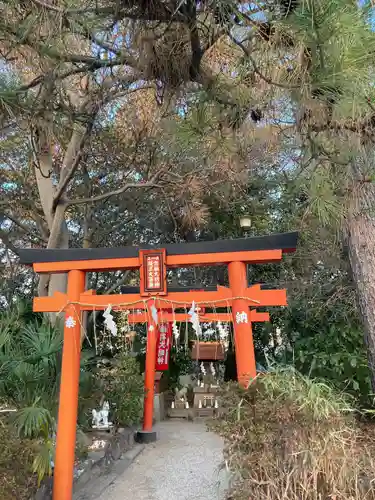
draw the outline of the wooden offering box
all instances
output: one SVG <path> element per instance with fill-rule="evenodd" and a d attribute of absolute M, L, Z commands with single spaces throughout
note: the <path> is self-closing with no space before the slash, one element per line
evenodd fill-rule
<path fill-rule="evenodd" d="M 220 361 L 224 360 L 224 350 L 222 345 L 218 342 L 201 342 L 195 341 L 193 345 L 192 350 L 191 356 L 193 360 L 214 361 Z"/>
<path fill-rule="evenodd" d="M 195 417 L 202 419 L 211 418 L 217 414 L 217 409 L 211 408 L 204 408 L 200 409 L 195 409 Z"/>

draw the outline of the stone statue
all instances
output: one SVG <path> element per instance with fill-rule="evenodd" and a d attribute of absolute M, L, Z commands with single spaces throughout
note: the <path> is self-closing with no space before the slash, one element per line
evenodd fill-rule
<path fill-rule="evenodd" d="M 98 411 L 94 409 L 92 411 L 93 423 L 92 427 L 95 429 L 107 429 L 113 425 L 108 419 L 109 415 L 109 410 L 110 406 L 108 401 L 104 401 L 102 409 Z"/>
<path fill-rule="evenodd" d="M 187 398 L 186 398 L 188 390 L 187 386 L 183 387 L 179 390 L 176 388 L 175 392 L 176 396 L 176 400 L 184 401 L 185 402 Z"/>

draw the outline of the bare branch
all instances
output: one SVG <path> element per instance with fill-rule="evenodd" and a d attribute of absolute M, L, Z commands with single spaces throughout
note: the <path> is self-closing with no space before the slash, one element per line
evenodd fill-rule
<path fill-rule="evenodd" d="M 296 89 L 300 88 L 300 85 L 291 85 L 283 84 L 274 81 L 263 74 L 259 69 L 255 60 L 251 55 L 249 50 L 245 47 L 243 43 L 235 39 L 235 38 L 229 31 L 228 34 L 229 37 L 237 46 L 241 48 L 252 64 L 254 72 L 263 80 L 270 85 L 285 89 Z"/>
<path fill-rule="evenodd" d="M 99 201 L 106 200 L 112 197 L 117 196 L 132 188 L 141 189 L 153 187 L 154 188 L 162 188 L 162 186 L 157 184 L 153 181 L 148 182 L 140 183 L 128 183 L 116 190 L 113 190 L 103 194 L 91 197 L 69 200 L 67 200 L 67 206 L 88 203 L 95 203 Z"/>
<path fill-rule="evenodd" d="M 107 289 L 106 289 L 104 293 L 106 294 L 110 294 L 114 292 L 120 286 L 124 284 L 127 280 L 131 272 L 131 270 L 126 270 L 120 278 L 113 284 Z"/>
<path fill-rule="evenodd" d="M 12 222 L 24 232 L 24 233 L 29 235 L 43 243 L 47 243 L 47 239 L 38 235 L 31 229 L 17 219 L 12 215 L 6 214 L 8 213 L 3 212 L 4 219 L 8 219 Z"/>

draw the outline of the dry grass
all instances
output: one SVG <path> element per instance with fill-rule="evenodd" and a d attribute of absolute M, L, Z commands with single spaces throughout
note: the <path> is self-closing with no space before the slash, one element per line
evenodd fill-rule
<path fill-rule="evenodd" d="M 224 388 L 221 397 L 221 405 L 225 410 L 222 416 L 212 422 L 212 428 L 226 439 L 226 460 L 231 470 L 238 474 L 230 499 L 238 500 L 375 500 L 375 462 L 375 447 L 371 434 L 363 432 L 357 424 L 346 398 L 336 393 L 324 384 L 310 380 L 291 370 L 279 370 L 261 377 L 246 391 L 231 383 Z"/>
<path fill-rule="evenodd" d="M 33 460 L 35 453 L 34 443 L 28 440 L 21 440 L 16 434 L 13 428 L 0 420 L 0 496 L 1 500 L 28 500 L 32 498 L 37 488 L 37 480 L 31 469 Z"/>

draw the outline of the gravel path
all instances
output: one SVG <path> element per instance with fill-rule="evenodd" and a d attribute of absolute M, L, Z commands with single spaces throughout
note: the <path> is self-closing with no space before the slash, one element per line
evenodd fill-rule
<path fill-rule="evenodd" d="M 100 496 L 98 500 L 212 500 L 224 500 L 227 481 L 225 470 L 219 471 L 222 463 L 222 440 L 214 434 L 207 432 L 204 423 L 180 421 L 163 422 L 156 426 L 158 433 L 158 440 L 155 444 L 149 445 L 132 465 Z"/>

